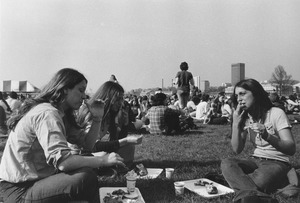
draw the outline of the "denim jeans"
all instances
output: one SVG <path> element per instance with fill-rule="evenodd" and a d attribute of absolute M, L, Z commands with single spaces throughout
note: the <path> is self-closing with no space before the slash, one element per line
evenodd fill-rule
<path fill-rule="evenodd" d="M 99 192 L 97 176 L 93 170 L 89 168 L 83 168 L 67 173 L 59 173 L 37 181 L 33 182 L 27 182 L 14 184 L 7 182 L 0 182 L 0 191 L 3 197 L 5 203 L 26 203 L 30 202 L 39 203 L 48 203 L 52 202 L 63 203 L 73 200 L 85 200 L 91 202 L 100 202 Z"/>
<path fill-rule="evenodd" d="M 290 169 L 290 165 L 280 162 L 276 161 L 253 159 L 255 158 L 247 159 L 241 159 L 229 158 L 222 160 L 221 165 L 222 174 L 230 186 L 235 190 L 236 194 L 235 201 L 243 197 L 248 196 L 254 195 L 261 196 L 268 196 L 267 194 L 285 186 L 288 182 L 287 173 Z"/>
<path fill-rule="evenodd" d="M 189 91 L 179 90 L 177 90 L 177 94 L 180 106 L 181 109 L 182 107 L 182 109 L 186 107 L 187 105 L 187 103 L 189 99 Z"/>

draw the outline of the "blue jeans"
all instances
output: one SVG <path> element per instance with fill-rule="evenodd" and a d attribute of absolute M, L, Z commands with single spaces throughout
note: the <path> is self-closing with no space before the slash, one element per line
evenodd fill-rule
<path fill-rule="evenodd" d="M 181 90 L 177 90 L 177 94 L 180 106 L 181 109 L 182 107 L 182 109 L 186 107 L 187 105 L 188 100 L 189 102 L 189 90 L 187 91 Z"/>
<path fill-rule="evenodd" d="M 27 182 L 14 184 L 7 182 L 0 182 L 0 191 L 3 197 L 5 203 L 25 203 L 29 202 L 40 203 L 49 203 L 53 202 L 58 203 L 64 203 L 73 200 L 83 200 L 91 202 L 100 202 L 99 192 L 97 176 L 93 170 L 89 168 L 83 168 L 67 173 L 59 173 L 37 181 Z"/>
<path fill-rule="evenodd" d="M 290 169 L 289 165 L 281 162 L 275 161 L 254 159 L 244 159 L 229 158 L 222 160 L 221 165 L 222 174 L 232 189 L 234 189 L 236 193 L 235 200 L 237 200 L 246 196 L 256 195 L 259 196 L 268 196 L 267 194 L 274 191 L 279 188 L 281 188 L 288 184 L 287 174 Z"/>

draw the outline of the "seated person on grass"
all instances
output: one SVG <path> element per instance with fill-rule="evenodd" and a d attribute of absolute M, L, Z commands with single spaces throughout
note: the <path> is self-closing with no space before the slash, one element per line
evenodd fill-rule
<path fill-rule="evenodd" d="M 205 123 L 209 124 L 213 124 L 217 125 L 226 124 L 230 122 L 232 112 L 231 107 L 227 102 L 232 100 L 226 100 L 225 102 L 225 98 L 224 96 L 220 96 L 215 99 L 218 100 L 218 103 L 214 102 L 211 104 L 211 108 L 207 114 L 206 118 L 204 122 Z M 219 111 L 218 109 L 219 107 Z"/>
<path fill-rule="evenodd" d="M 284 111 L 286 112 L 285 103 L 284 101 L 280 100 L 280 99 L 279 95 L 275 92 L 273 92 L 269 94 L 269 97 L 273 105 L 274 106 L 280 108 Z"/>
<path fill-rule="evenodd" d="M 202 121 L 200 122 L 204 121 L 205 118 L 210 108 L 210 106 L 209 95 L 207 94 L 203 94 L 200 102 L 196 107 L 196 113 L 194 118 L 197 120 Z M 193 117 L 192 114 L 191 116 Z"/>
<path fill-rule="evenodd" d="M 123 102 L 124 91 L 123 87 L 119 84 L 111 81 L 107 81 L 102 85 L 100 87 L 87 103 L 89 104 L 95 101 L 101 100 L 105 101 L 104 110 L 104 115 L 97 122 L 101 122 L 101 127 L 98 131 L 97 138 L 94 144 L 93 152 L 98 152 L 102 151 L 109 152 L 117 152 L 123 159 L 124 157 L 124 162 L 132 162 L 134 158 L 135 145 L 142 143 L 142 136 L 127 136 L 128 131 L 124 128 L 129 125 L 129 108 L 122 108 Z M 91 123 L 93 122 L 93 118 L 87 105 L 83 104 L 79 110 L 78 115 L 78 122 L 87 132 L 91 127 Z"/>
<path fill-rule="evenodd" d="M 103 113 L 103 102 L 99 101 L 91 103 L 91 112 L 93 120 L 88 134 L 84 139 L 79 139 L 82 137 L 75 137 L 68 132 L 81 131 L 75 120 L 75 111 L 79 109 L 83 101 L 86 97 L 85 92 L 87 85 L 87 80 L 82 74 L 73 69 L 66 68 L 58 71 L 46 86 L 33 99 L 28 99 L 17 113 L 10 118 L 8 125 L 11 130 L 6 143 L 0 166 L 0 189 L 4 202 L 67 202 L 75 200 L 79 200 L 91 202 L 100 202 L 99 193 L 98 180 L 94 169 L 101 167 L 106 167 L 118 165 L 124 165 L 123 160 L 118 154 L 112 153 L 101 156 L 82 156 L 72 153 L 72 149 L 68 145 L 68 141 L 72 139 L 75 142 L 83 142 L 86 147 L 90 149 L 94 146 L 94 134 L 100 126 L 99 120 Z"/>
<path fill-rule="evenodd" d="M 165 129 L 165 122 L 164 118 L 165 116 L 165 112 L 168 107 L 166 106 L 166 102 L 167 96 L 163 93 L 158 93 L 154 95 L 153 102 L 154 102 L 152 107 L 148 110 L 147 114 L 145 117 L 149 119 L 150 130 L 150 134 L 163 134 Z"/>
<path fill-rule="evenodd" d="M 299 108 L 300 105 L 298 101 L 297 102 L 297 98 L 296 96 L 292 94 L 292 96 L 291 94 L 287 100 L 286 99 L 287 105 L 287 113 L 291 114 L 295 113 L 299 113 L 300 109 Z"/>
<path fill-rule="evenodd" d="M 234 108 L 232 119 L 232 129 L 231 144 L 234 152 L 238 154 L 242 152 L 246 144 L 246 140 L 250 140 L 255 148 L 253 153 L 248 159 L 234 158 L 228 158 L 221 161 L 221 169 L 224 177 L 228 183 L 235 191 L 234 203 L 251 202 L 277 202 L 277 200 L 271 198 L 269 194 L 281 188 L 285 187 L 288 183 L 287 175 L 291 168 L 289 157 L 295 154 L 296 148 L 294 138 L 291 132 L 291 125 L 288 118 L 283 110 L 273 106 L 267 94 L 259 82 L 253 79 L 247 79 L 239 82 L 235 85 L 232 99 Z"/>
<path fill-rule="evenodd" d="M 187 102 L 187 105 L 186 110 L 189 114 L 191 117 L 195 117 L 196 115 L 196 108 L 197 106 L 200 102 L 200 97 L 198 96 L 193 96 L 190 101 Z"/>

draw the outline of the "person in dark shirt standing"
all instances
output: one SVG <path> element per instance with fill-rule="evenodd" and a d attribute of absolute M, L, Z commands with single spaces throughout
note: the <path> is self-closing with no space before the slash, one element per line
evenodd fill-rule
<path fill-rule="evenodd" d="M 180 108 L 183 109 L 187 106 L 187 103 L 189 99 L 190 89 L 190 84 L 193 88 L 194 86 L 194 81 L 193 76 L 191 72 L 187 71 L 189 67 L 187 62 L 182 62 L 180 65 L 181 72 L 180 70 L 176 75 L 175 80 L 175 84 L 179 85 L 178 86 L 177 89 L 177 93 L 180 105 Z"/>

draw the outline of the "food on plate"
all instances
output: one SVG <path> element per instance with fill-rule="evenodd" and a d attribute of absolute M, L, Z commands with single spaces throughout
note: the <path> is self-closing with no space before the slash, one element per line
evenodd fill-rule
<path fill-rule="evenodd" d="M 193 184 L 196 186 L 204 186 L 210 183 L 206 182 L 208 181 L 204 181 L 200 179 L 201 180 L 199 180 Z"/>
<path fill-rule="evenodd" d="M 118 190 L 114 190 L 112 193 L 112 195 L 125 196 L 123 195 L 128 194 L 128 192 L 123 191 L 125 190 L 119 189 Z"/>
<path fill-rule="evenodd" d="M 121 189 L 117 189 L 119 190 L 115 190 L 111 193 L 107 193 L 107 194 L 104 198 L 104 200 L 103 198 L 104 203 L 123 203 L 123 197 L 127 194 L 128 194 L 130 193 Z"/>
<path fill-rule="evenodd" d="M 217 194 L 218 192 L 218 190 L 216 186 L 215 186 L 211 183 L 209 184 L 207 184 L 205 185 L 207 193 L 210 194 Z"/>
<path fill-rule="evenodd" d="M 144 201 L 142 201 L 142 198 L 140 193 L 139 190 L 135 190 L 134 192 L 130 192 L 125 188 L 115 188 L 115 190 L 104 191 L 100 189 L 100 195 L 101 197 L 105 196 L 104 197 L 101 202 L 106 203 L 144 203 Z"/>
<path fill-rule="evenodd" d="M 147 175 L 148 173 L 147 169 L 146 169 L 142 163 L 138 164 L 137 163 L 135 170 L 138 175 L 143 176 Z"/>
<path fill-rule="evenodd" d="M 123 203 L 122 196 L 114 196 L 109 193 L 103 198 L 103 202 L 106 203 Z"/>

